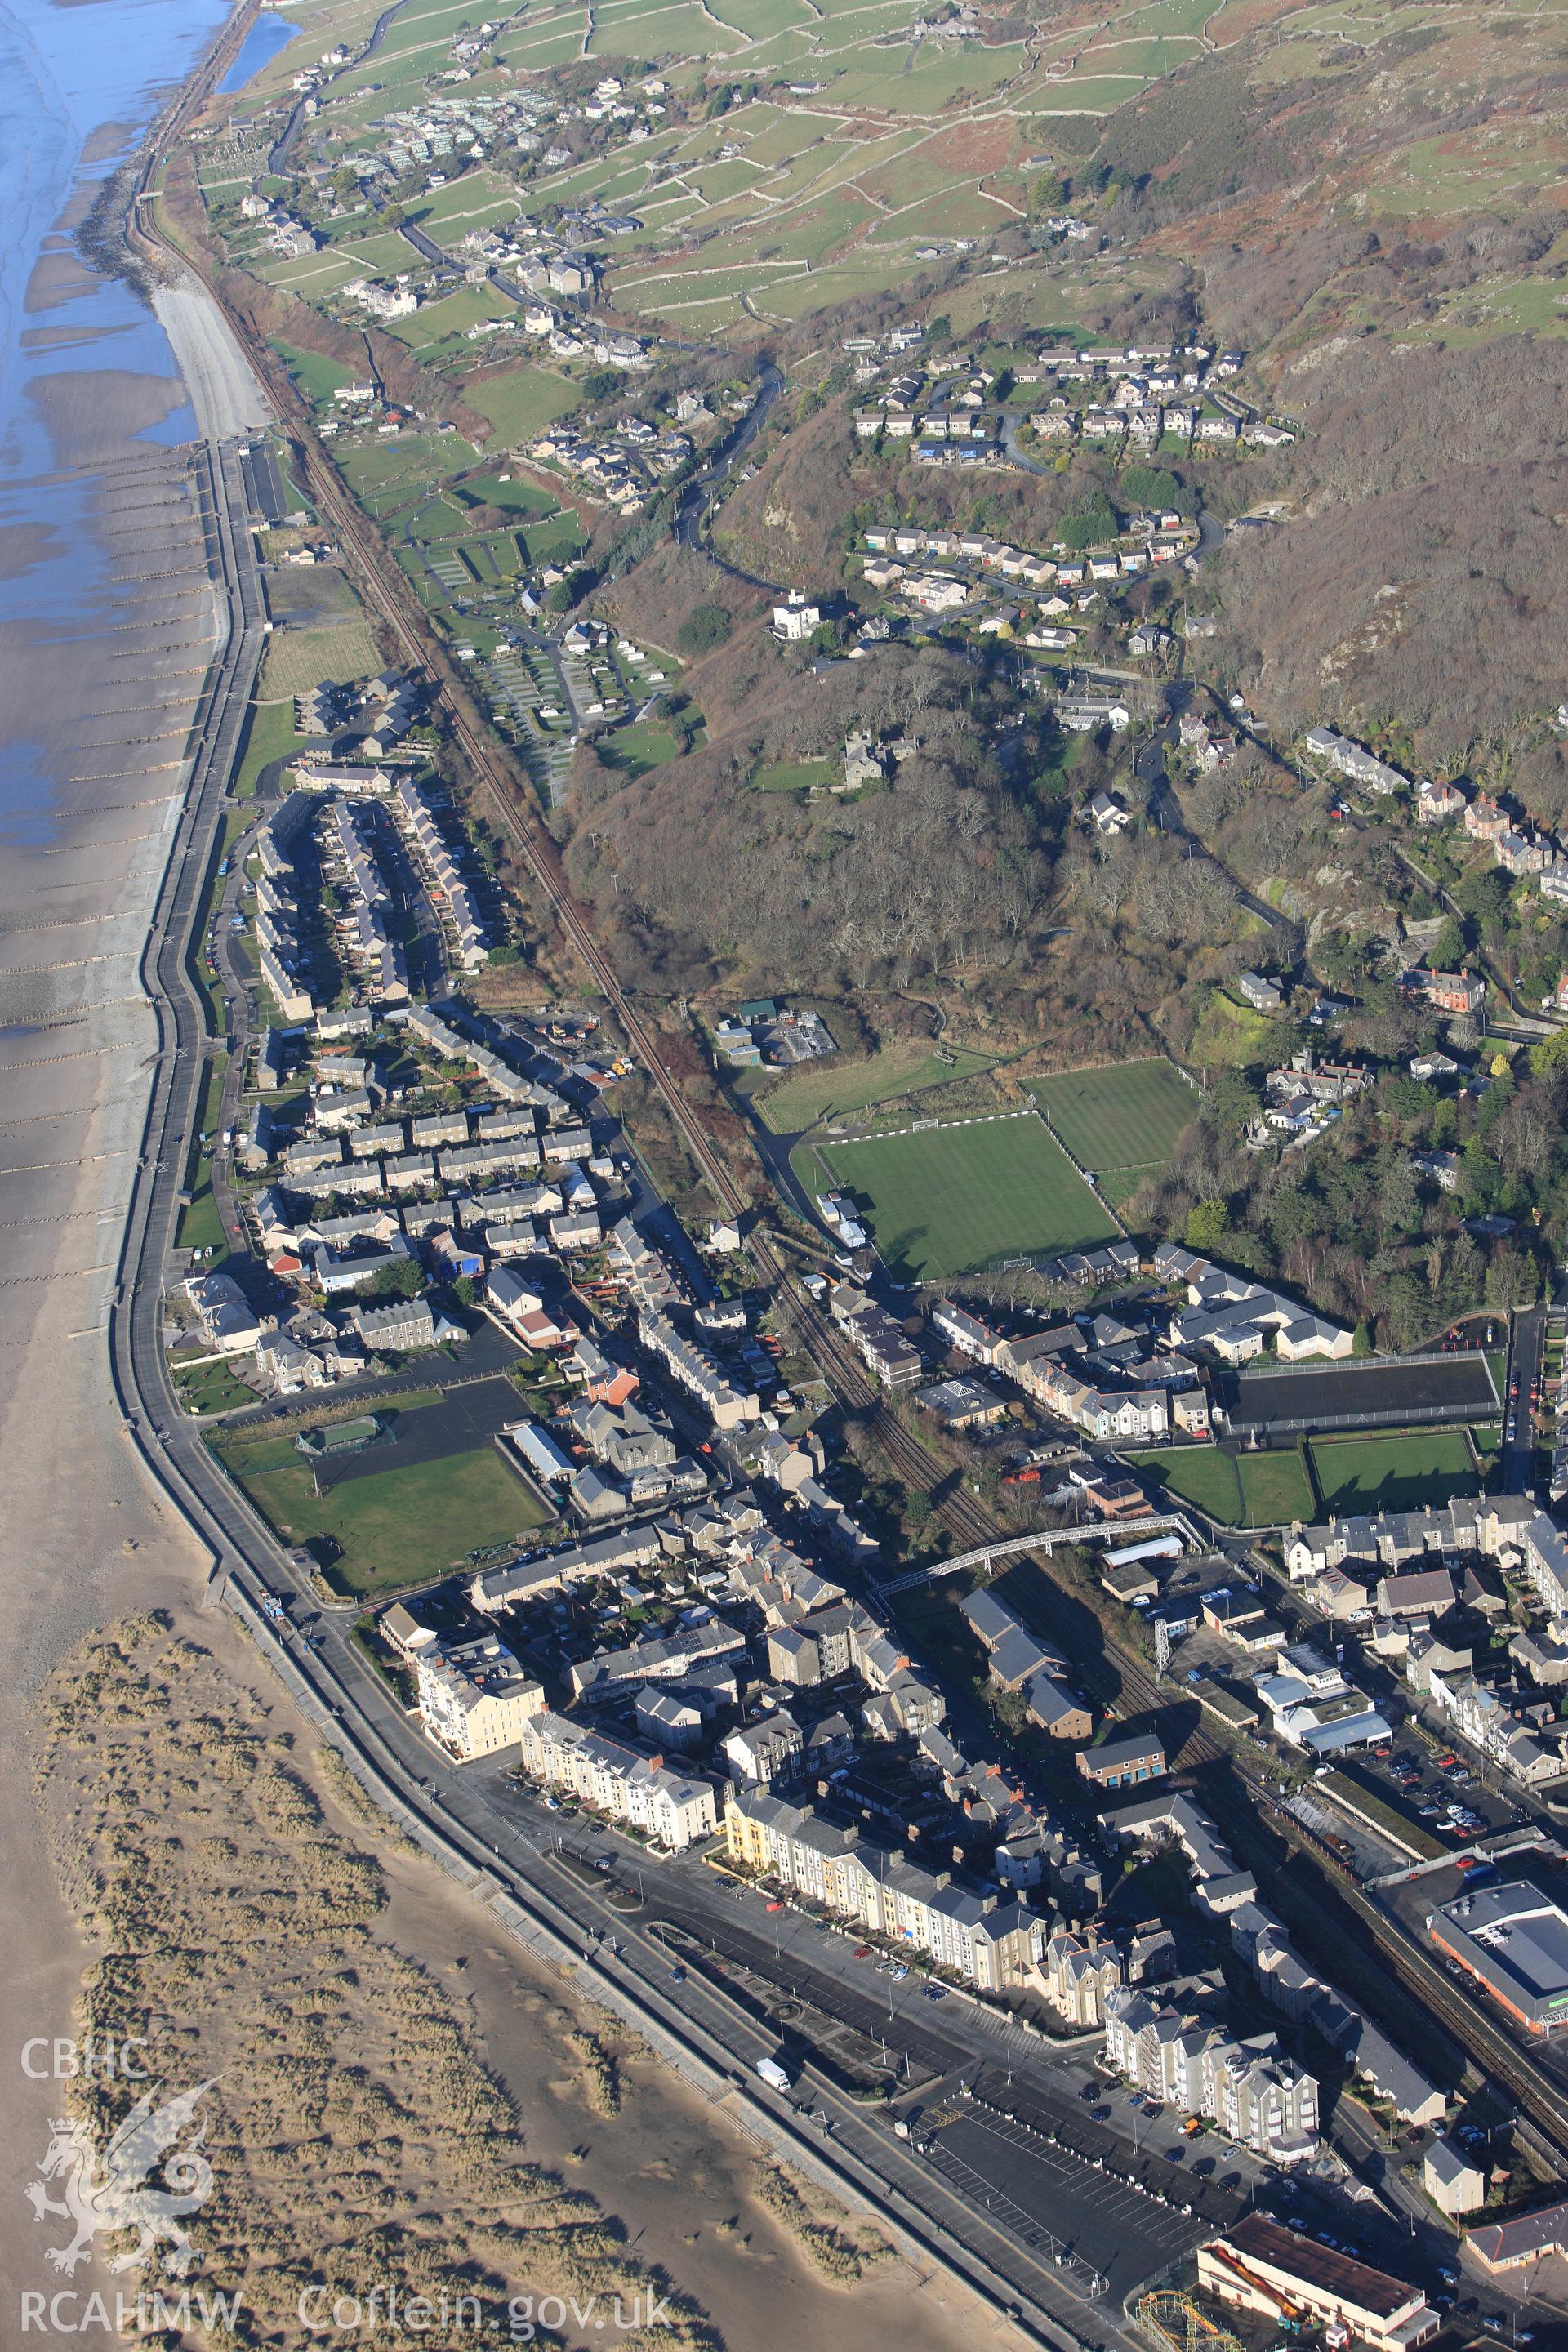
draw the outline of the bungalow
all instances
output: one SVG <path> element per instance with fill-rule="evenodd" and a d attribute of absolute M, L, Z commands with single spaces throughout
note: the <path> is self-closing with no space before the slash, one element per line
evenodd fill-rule
<path fill-rule="evenodd" d="M 1411 1076 L 1422 1081 L 1445 1080 L 1468 1076 L 1467 1066 L 1441 1050 L 1433 1050 L 1416 1055 L 1410 1060 L 1409 1068 Z"/>
<path fill-rule="evenodd" d="M 917 1391 L 916 1403 L 933 1415 L 944 1431 L 956 1432 L 989 1426 L 1006 1418 L 1008 1410 L 1005 1399 L 964 1379 L 949 1379 Z"/>
<path fill-rule="evenodd" d="M 1129 707 L 1108 690 L 1081 688 L 1071 689 L 1058 697 L 1055 709 L 1056 722 L 1065 730 L 1079 733 L 1092 733 L 1106 726 L 1118 734 L 1126 732 L 1131 719 Z"/>

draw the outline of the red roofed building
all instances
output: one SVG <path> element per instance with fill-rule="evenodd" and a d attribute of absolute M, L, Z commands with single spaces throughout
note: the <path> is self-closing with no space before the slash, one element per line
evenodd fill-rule
<path fill-rule="evenodd" d="M 1420 2289 L 1253 2213 L 1196 2250 L 1199 2288 L 1232 2305 L 1277 2319 L 1306 2320 L 1314 2326 L 1341 2327 L 1378 2352 L 1411 2352 L 1439 2332 L 1441 2315 L 1426 2305 Z"/>

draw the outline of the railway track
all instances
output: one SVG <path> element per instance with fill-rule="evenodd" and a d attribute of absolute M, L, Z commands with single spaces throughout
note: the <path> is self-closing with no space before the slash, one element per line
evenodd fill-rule
<path fill-rule="evenodd" d="M 127 243 L 154 265 L 191 270 L 221 310 L 294 438 L 294 454 L 310 496 L 340 538 L 364 598 L 410 661 L 425 667 L 445 685 L 452 727 L 476 784 L 503 834 L 521 857 L 641 1060 L 687 1150 L 722 1210 L 742 1219 L 751 1205 L 710 1143 L 663 1056 L 659 1038 L 627 996 L 564 872 L 554 843 L 524 808 L 525 785 L 507 770 L 466 709 L 467 688 L 399 572 L 389 566 L 378 536 L 315 441 L 311 416 L 287 373 L 243 320 L 226 312 L 204 257 L 186 253 L 164 235 L 145 199 L 167 149 L 199 110 L 255 17 L 248 5 L 232 19 L 197 75 L 175 99 L 152 134 L 127 226 Z M 908 1486 L 929 1497 L 942 1527 L 964 1549 L 981 1549 L 1003 1532 L 986 1510 L 887 1407 L 853 1351 L 763 1235 L 753 1231 L 745 1244 L 759 1275 L 781 1300 L 794 1338 L 822 1370 L 841 1404 L 862 1421 L 889 1465 Z M 1363 1895 L 1337 1863 L 1313 1857 L 1342 1882 L 1338 1889 L 1371 1933 L 1397 1982 L 1443 2025 L 1482 2072 L 1501 2084 L 1559 2153 L 1568 2159 L 1568 2102 L 1491 2021 L 1478 2013 Z M 1206 1731 L 1194 1727 L 1177 1759 L 1230 1783 L 1231 1801 L 1215 1807 L 1226 1830 L 1249 1808 L 1284 1822 L 1264 1784 Z M 1121 1705 L 1156 1714 L 1170 1702 L 1138 1660 L 1107 1637 L 1093 1679 Z M 1047 1633 L 1055 1614 L 1071 1633 L 1067 1601 L 1042 1612 Z"/>

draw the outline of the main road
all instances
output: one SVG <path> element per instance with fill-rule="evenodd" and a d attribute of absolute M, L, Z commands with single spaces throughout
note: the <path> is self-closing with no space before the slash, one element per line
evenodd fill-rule
<path fill-rule="evenodd" d="M 713 2072 L 773 2140 L 831 2178 L 853 2203 L 883 2212 L 919 2257 L 950 2271 L 1055 2352 L 1072 2352 L 1086 2340 L 1132 2347 L 1114 2313 L 1075 2299 L 1051 2256 L 1015 2235 L 937 2169 L 875 2125 L 826 2075 L 810 2081 L 816 2122 L 803 2126 L 790 2103 L 771 2102 L 748 2071 L 775 2041 L 709 1977 L 694 1970 L 675 1997 L 668 1950 L 635 1927 L 617 1934 L 618 1954 L 591 1935 L 603 1897 L 584 1898 L 543 1852 L 537 1810 L 489 1785 L 436 1769 L 385 1689 L 354 1657 L 331 1618 L 314 1647 L 277 1625 L 271 1609 L 299 1603 L 291 1572 L 272 1535 L 218 1465 L 173 1392 L 163 1342 L 163 1298 L 184 1192 L 186 1158 L 205 1097 L 206 1007 L 194 968 L 228 785 L 238 764 L 244 720 L 265 640 L 264 600 L 236 446 L 205 449 L 211 557 L 226 604 L 226 629 L 196 727 L 191 775 L 141 971 L 159 1026 L 154 1080 L 110 1309 L 110 1360 L 127 1428 L 153 1478 L 212 1549 L 211 1596 L 224 1595 L 289 1653 L 279 1664 L 371 1781 L 515 1906 L 519 1916 L 584 1954 L 581 1964 L 608 1998 Z M 951 2047 L 955 2068 L 973 2052 L 973 2027 Z"/>
<path fill-rule="evenodd" d="M 214 1545 L 216 1569 L 253 1600 L 288 1580 L 271 1536 L 226 1481 L 172 1397 L 158 1337 L 159 1307 L 185 1147 L 195 1115 L 200 1015 L 188 965 L 189 934 L 216 803 L 237 747 L 245 663 L 258 652 L 259 590 L 247 531 L 229 520 L 246 511 L 222 452 L 213 474 L 219 555 L 227 571 L 232 627 L 204 729 L 202 751 L 149 954 L 145 973 L 165 1026 L 148 1139 L 129 1222 L 112 1325 L 115 1373 L 130 1423 L 153 1472 Z M 314 435 L 310 413 L 276 358 L 237 317 L 229 321 L 280 413 L 294 427 L 309 491 L 338 536 L 367 601 L 405 653 L 445 685 L 455 740 L 477 788 L 528 868 L 644 1066 L 720 1206 L 748 1222 L 750 1207 L 663 1058 L 661 1039 L 628 997 L 513 769 L 474 713 L 466 682 Z M 858 1416 L 904 1484 L 931 1497 L 938 1523 L 964 1549 L 980 1549 L 999 1533 L 986 1510 L 886 1406 L 841 1334 L 821 1313 L 759 1227 L 746 1243 L 761 1280 L 778 1296 L 796 1343 L 817 1361 L 842 1405 Z M 1454 1998 L 1445 1978 L 1396 1925 L 1325 1872 L 1317 1887 L 1331 1928 L 1356 1927 L 1377 1946 L 1382 1964 L 1454 2037 L 1479 2068 L 1503 2084 L 1556 2147 L 1568 2155 L 1568 2095 L 1503 2033 Z M 1195 1727 L 1182 1750 L 1211 1810 L 1241 1854 L 1273 1860 L 1262 1820 L 1300 1849 L 1294 1827 L 1278 1817 L 1259 1775 Z M 1093 1654 L 1081 1664 L 1085 1679 L 1126 1711 L 1161 1712 L 1170 1702 L 1131 1652 L 1091 1625 Z M 155 132 L 142 175 L 146 191 L 170 140 L 184 128 L 216 69 L 211 59 Z M 153 205 L 144 205 L 131 232 L 132 246 L 195 269 L 218 300 L 205 261 L 169 246 Z M 1058 1631 L 1081 1651 L 1086 1612 L 1042 1579 L 1042 1632 Z M 720 472 L 760 430 L 783 381 L 766 362 L 758 403 L 721 457 Z M 371 1727 L 372 1701 L 343 1685 L 327 1704 L 352 1711 L 362 1734 Z"/>
<path fill-rule="evenodd" d="M 706 1972 L 691 1970 L 675 1996 L 668 1948 L 616 1914 L 614 1951 L 605 1947 L 605 1894 L 580 1886 L 548 1850 L 548 1816 L 499 1783 L 440 1772 L 386 1691 L 352 1654 L 342 1629 L 330 1620 L 315 1648 L 272 1621 L 268 1603 L 300 1600 L 276 1541 L 211 1455 L 172 1391 L 162 1340 L 162 1297 L 182 1195 L 184 1158 L 205 1087 L 205 1003 L 192 967 L 226 785 L 237 761 L 243 719 L 264 639 L 261 591 L 235 450 L 208 452 L 213 557 L 223 579 L 229 625 L 198 725 L 192 780 L 164 878 L 142 971 L 160 1024 L 155 1080 L 111 1308 L 110 1362 L 129 1428 L 153 1476 L 214 1549 L 214 1595 L 223 1584 L 258 1633 L 289 1651 L 279 1665 L 368 1778 L 494 1894 L 504 1893 L 521 1919 L 577 1949 L 605 1997 L 654 2029 L 661 2043 L 708 2069 L 739 2105 L 754 2106 L 772 2137 L 893 2221 L 918 2255 L 958 2273 L 997 2309 L 1019 2316 L 1052 2352 L 1071 2352 L 1086 2336 L 1131 2349 L 1113 2314 L 1077 2305 L 1052 2261 L 1015 2237 L 859 2109 L 825 2075 L 811 2083 L 815 2126 L 803 2126 L 791 2103 L 769 2102 L 747 2072 L 777 2041 Z M 961 2035 L 950 2055 L 963 2068 L 973 2045 Z"/>

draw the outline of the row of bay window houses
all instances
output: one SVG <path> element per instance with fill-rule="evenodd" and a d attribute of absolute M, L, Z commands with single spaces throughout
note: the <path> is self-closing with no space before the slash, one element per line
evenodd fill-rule
<path fill-rule="evenodd" d="M 641 1832 L 663 1847 L 678 1852 L 713 1834 L 718 1823 L 714 1786 L 702 1775 L 669 1769 L 662 1755 L 549 1710 L 543 1690 L 493 1633 L 458 1640 L 442 1639 L 404 1611 L 395 1610 L 383 1621 L 384 1632 L 415 1669 L 423 1728 L 434 1745 L 455 1763 L 464 1764 L 505 1751 L 515 1751 L 521 1770 L 538 1783 L 569 1790 L 593 1810 Z"/>
<path fill-rule="evenodd" d="M 878 1843 L 852 1825 L 842 1826 L 763 1789 L 731 1789 L 726 1798 L 722 1827 L 731 1864 L 788 1888 L 864 1931 L 916 1952 L 984 1992 L 997 1994 L 1027 1986 L 1047 1922 L 1016 1898 L 959 1882 L 948 1872 L 912 1862 L 901 1849 Z"/>
<path fill-rule="evenodd" d="M 669 1769 L 660 1753 L 651 1753 L 584 1723 L 546 1710 L 521 1725 L 517 1742 L 521 1769 L 537 1782 L 570 1790 L 593 1810 L 642 1832 L 661 1847 L 679 1852 L 713 1833 L 717 1823 L 713 1782 L 700 1774 Z"/>
<path fill-rule="evenodd" d="M 1130 1985 L 1111 1990 L 1105 2004 L 1105 2053 L 1107 2061 L 1147 2095 L 1189 2116 L 1212 2120 L 1228 2138 L 1274 2165 L 1286 2167 L 1309 2159 L 1317 2152 L 1320 2116 L 1318 2083 L 1297 2062 L 1283 2054 L 1272 2032 L 1239 2039 L 1226 2029 L 1205 2021 L 1196 2009 Z"/>
<path fill-rule="evenodd" d="M 1099 1816 L 1101 1827 L 1121 1841 L 1180 1851 L 1192 1872 L 1194 1908 L 1228 1933 L 1236 1957 L 1248 1968 L 1263 1998 L 1292 2023 L 1313 2030 L 1389 2103 L 1402 2121 L 1424 2126 L 1441 2119 L 1446 2104 L 1443 2093 L 1356 2007 L 1300 1958 L 1282 1923 L 1259 1900 L 1252 1873 L 1239 1870 L 1212 1821 L 1189 1794 L 1169 1788 L 1133 1805 Z M 1057 1964 L 1047 1947 L 1040 1988 L 1076 2022 L 1105 2021 L 1108 2054 L 1121 2065 L 1108 2035 L 1112 2011 L 1129 1989 L 1130 1968 L 1104 1947 L 1086 1951 L 1073 1967 Z M 1070 1986 L 1072 2007 L 1056 1988 Z"/>
<path fill-rule="evenodd" d="M 760 1787 L 731 1787 L 724 1804 L 723 1831 L 731 1866 L 793 1892 L 862 1932 L 916 1953 L 984 1994 L 1050 1990 L 1056 1981 L 1093 1969 L 1098 1980 L 1073 2021 L 1103 2024 L 1106 2061 L 1155 2098 L 1215 2123 L 1229 2138 L 1273 2165 L 1294 2165 L 1315 2153 L 1319 2129 L 1319 2084 L 1267 2032 L 1240 2039 L 1204 2012 L 1224 1999 L 1220 1979 L 1200 1985 L 1197 2002 L 1183 1997 L 1191 1988 L 1126 1981 L 1168 1962 L 1169 1934 L 1142 1931 L 1126 1956 L 1090 1929 L 1070 1930 L 1013 1898 L 911 1860 L 908 1853 Z"/>
<path fill-rule="evenodd" d="M 1219 1972 L 1180 1983 L 1154 1981 L 1169 1970 L 1174 1941 L 1156 1922 L 1134 1931 L 1125 1949 L 1093 1924 L 1075 1927 L 1058 1921 L 1045 1942 L 1037 1969 L 1037 1987 L 1069 2027 L 1103 2027 L 1105 2062 L 1147 2095 L 1188 2116 L 1212 2121 L 1232 2140 L 1272 2165 L 1290 2166 L 1313 2155 L 1320 2120 L 1319 2083 L 1281 2049 L 1272 2032 L 1237 2037 L 1217 2020 L 1226 1997 Z"/>

